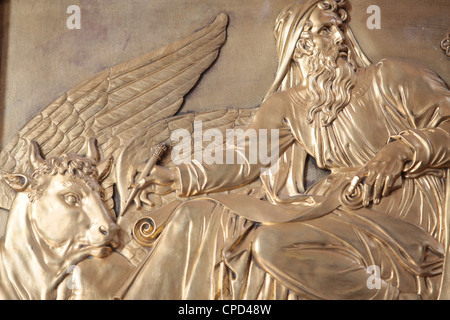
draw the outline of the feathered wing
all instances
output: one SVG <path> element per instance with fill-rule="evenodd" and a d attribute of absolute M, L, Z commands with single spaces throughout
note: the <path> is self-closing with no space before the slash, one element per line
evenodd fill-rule
<path fill-rule="evenodd" d="M 115 168 L 116 182 L 117 189 L 121 200 L 121 207 L 123 207 L 130 191 L 128 188 L 130 184 L 130 168 L 134 165 L 148 161 L 149 157 L 160 143 L 165 143 L 169 145 L 169 150 L 162 158 L 160 164 L 167 167 L 174 166 L 170 152 L 170 146 L 172 145 L 171 136 L 175 130 L 187 130 L 192 138 L 193 134 L 195 121 L 202 121 L 202 130 L 217 129 L 223 133 L 224 138 L 226 135 L 226 130 L 240 127 L 245 128 L 250 122 L 257 109 L 231 109 L 212 111 L 200 113 L 192 113 L 169 118 L 159 121 L 148 126 L 135 136 L 124 146 L 117 160 Z M 150 210 L 155 210 L 163 204 L 175 199 L 175 193 L 171 194 L 162 196 L 152 194 L 151 199 L 156 205 Z M 190 159 L 193 154 L 184 154 L 179 160 Z M 190 140 L 191 146 L 191 150 L 193 153 L 195 140 L 193 138 Z M 212 142 L 202 142 L 203 149 Z M 254 187 L 258 185 L 257 182 L 249 187 Z M 136 209 L 132 206 L 130 210 Z"/>
<path fill-rule="evenodd" d="M 226 38 L 226 30 L 228 19 L 224 13 L 217 17 L 213 23 L 191 35 L 170 45 L 143 55 L 135 59 L 104 70 L 85 82 L 66 93 L 44 109 L 24 126 L 5 147 L 0 154 L 0 166 L 4 171 L 26 173 L 28 166 L 27 156 L 29 141 L 34 140 L 40 145 L 43 156 L 57 156 L 67 152 L 76 153 L 84 152 L 84 148 L 89 138 L 93 137 L 97 138 L 100 152 L 103 159 L 112 155 L 116 156 L 120 146 L 127 141 L 148 124 L 172 116 L 178 111 L 184 100 L 184 96 L 194 87 L 202 73 L 214 62 Z M 8 210 L 15 195 L 5 184 L 0 184 L 0 207 Z"/>

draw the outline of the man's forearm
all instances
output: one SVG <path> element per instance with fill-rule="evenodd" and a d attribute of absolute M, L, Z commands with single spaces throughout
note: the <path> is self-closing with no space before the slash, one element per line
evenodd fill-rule
<path fill-rule="evenodd" d="M 450 166 L 450 135 L 444 126 L 435 128 L 415 129 L 407 130 L 392 138 L 401 141 L 413 150 L 413 157 L 405 167 L 405 173 L 418 174 L 424 171 L 428 168 L 444 168 Z"/>

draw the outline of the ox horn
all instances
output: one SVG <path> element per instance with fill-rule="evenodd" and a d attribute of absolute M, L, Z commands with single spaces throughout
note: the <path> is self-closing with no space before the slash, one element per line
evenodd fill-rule
<path fill-rule="evenodd" d="M 100 156 L 97 145 L 97 139 L 95 138 L 90 138 L 88 142 L 88 148 L 86 156 L 94 165 L 97 165 L 99 161 L 100 157 Z"/>
<path fill-rule="evenodd" d="M 39 167 L 45 163 L 45 161 L 42 157 L 39 148 L 39 146 L 36 141 L 32 140 L 30 144 L 29 151 L 29 161 L 32 168 L 34 170 L 38 169 Z"/>
<path fill-rule="evenodd" d="M 111 171 L 113 160 L 112 156 L 111 156 L 103 162 L 99 163 L 100 159 L 100 155 L 97 144 L 97 139 L 95 138 L 90 138 L 88 141 L 88 148 L 86 156 L 87 160 L 88 158 L 92 163 L 92 164 L 96 166 L 99 173 L 99 182 L 102 182 L 108 176 Z"/>

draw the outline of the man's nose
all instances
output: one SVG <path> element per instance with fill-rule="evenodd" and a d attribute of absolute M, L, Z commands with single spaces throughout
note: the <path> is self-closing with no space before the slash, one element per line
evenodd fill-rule
<path fill-rule="evenodd" d="M 339 27 L 335 26 L 333 28 L 333 33 L 334 39 L 336 44 L 343 44 L 344 42 L 345 37 L 343 32 Z"/>

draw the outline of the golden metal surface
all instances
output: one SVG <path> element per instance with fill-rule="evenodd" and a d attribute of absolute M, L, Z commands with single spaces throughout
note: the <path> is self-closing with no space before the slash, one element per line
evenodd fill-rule
<path fill-rule="evenodd" d="M 166 46 L 102 71 L 66 93 L 31 118 L 5 145 L 0 155 L 1 167 L 0 206 L 9 212 L 7 228 L 1 241 L 0 298 L 14 299 L 449 299 L 448 208 L 450 197 L 447 174 L 450 163 L 450 92 L 444 80 L 449 79 L 448 59 L 439 48 L 445 24 L 417 24 L 435 45 L 431 48 L 415 38 L 404 39 L 412 51 L 407 53 L 401 45 L 387 50 L 395 40 L 395 23 L 404 27 L 410 17 L 422 19 L 420 6 L 405 7 L 379 0 L 374 7 L 368 1 L 314 0 L 272 2 L 255 0 L 245 5 L 197 2 L 192 7 L 214 9 L 215 21 L 188 36 L 172 38 L 179 30 L 173 25 L 164 32 Z M 237 49 L 247 48 L 245 30 L 259 20 L 258 35 L 268 33 L 274 27 L 275 46 L 252 44 L 251 57 L 236 57 Z M 241 72 L 256 67 L 265 68 L 260 82 L 257 78 L 261 71 L 255 68 L 251 85 Z M 12 0 L 1 7 L 3 12 L 25 9 Z M 430 10 L 435 13 L 449 8 L 447 2 L 436 1 Z M 6 106 L 17 89 L 5 88 Z M 229 80 L 233 72 L 239 70 L 237 84 Z M 85 68 L 79 55 L 75 65 Z M 203 108 L 210 98 L 215 106 Z M 421 64 L 405 58 L 418 58 Z M 268 22 L 269 12 L 276 15 Z M 363 10 L 364 16 L 352 14 Z M 163 146 L 170 149 L 162 155 Z"/>

